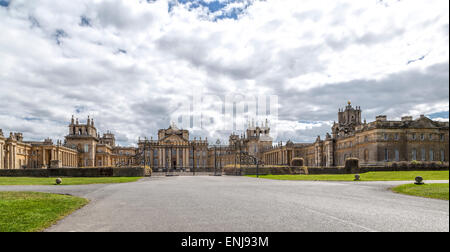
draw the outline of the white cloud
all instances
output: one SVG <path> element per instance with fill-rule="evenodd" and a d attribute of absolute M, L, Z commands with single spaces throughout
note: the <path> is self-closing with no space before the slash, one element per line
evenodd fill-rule
<path fill-rule="evenodd" d="M 308 141 L 330 129 L 325 121 L 335 120 L 337 108 L 350 99 L 362 107 L 368 120 L 379 112 L 395 118 L 405 114 L 426 114 L 448 110 L 449 15 L 447 1 L 434 0 L 392 1 L 308 0 L 299 4 L 298 0 L 237 1 L 214 13 L 205 8 L 190 8 L 181 4 L 175 5 L 169 13 L 169 0 L 150 2 L 134 0 L 31 1 L 15 0 L 7 7 L 0 7 L 0 67 L 0 127 L 5 130 L 23 131 L 28 138 L 62 137 L 72 113 L 81 117 L 94 116 L 98 127 L 103 131 L 110 129 L 120 135 L 122 144 L 134 144 L 139 136 L 156 135 L 158 129 L 168 125 L 172 113 L 195 92 L 201 89 L 208 93 L 221 96 L 230 93 L 278 95 L 280 103 L 279 136 L 299 141 Z M 226 137 L 226 133 L 218 133 L 213 123 L 199 134 L 210 134 L 210 138 Z M 224 14 L 244 8 L 237 18 L 216 19 Z M 318 121 L 309 125 L 300 121 Z M 204 112 L 214 117 L 214 110 Z"/>

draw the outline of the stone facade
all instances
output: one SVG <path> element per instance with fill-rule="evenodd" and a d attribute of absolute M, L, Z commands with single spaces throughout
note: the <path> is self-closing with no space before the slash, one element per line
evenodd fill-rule
<path fill-rule="evenodd" d="M 158 140 L 149 139 L 139 140 L 138 145 L 138 153 L 145 153 L 144 158 L 145 164 L 153 168 L 154 171 L 171 170 L 183 170 L 188 171 L 192 168 L 206 167 L 208 164 L 208 144 L 207 137 L 205 140 L 199 139 L 190 140 L 189 135 L 189 131 L 180 129 L 179 130 L 174 123 L 167 129 L 162 129 L 158 131 Z"/>
<path fill-rule="evenodd" d="M 69 133 L 63 142 L 57 141 L 55 145 L 50 138 L 41 142 L 24 141 L 22 133 L 10 133 L 8 138 L 0 128 L 0 169 L 43 168 L 76 168 L 140 166 L 145 165 L 152 167 L 154 171 L 204 169 L 239 165 L 242 155 L 250 155 L 268 166 L 291 166 L 294 159 L 302 158 L 306 167 L 335 167 L 344 166 L 346 158 L 359 158 L 361 166 L 382 165 L 393 162 L 411 161 L 440 162 L 449 163 L 449 123 L 434 121 L 424 116 L 414 119 L 407 115 L 399 121 L 388 120 L 386 116 L 377 116 L 375 121 L 369 123 L 361 120 L 362 110 L 358 107 L 352 107 L 350 101 L 345 108 L 338 111 L 338 121 L 333 124 L 330 133 L 322 139 L 319 135 L 314 143 L 294 143 L 290 141 L 273 146 L 273 140 L 270 135 L 270 128 L 267 121 L 261 125 L 249 124 L 245 133 L 241 135 L 231 134 L 228 145 L 220 145 L 220 141 L 210 146 L 207 138 L 190 140 L 189 131 L 177 128 L 173 123 L 169 128 L 158 130 L 158 140 L 139 139 L 137 147 L 126 147 L 116 146 L 115 135 L 108 131 L 102 137 L 97 131 L 93 119 L 88 118 L 85 124 L 72 117 L 69 127 Z"/>
<path fill-rule="evenodd" d="M 293 144 L 292 142 L 274 147 L 263 154 L 265 163 L 272 165 L 288 165 L 291 160 L 296 157 L 303 158 L 306 166 L 328 167 L 343 166 L 347 158 L 359 158 L 361 165 L 385 165 L 386 163 L 407 161 L 448 162 L 449 158 L 449 123 L 434 121 L 422 115 L 415 120 L 410 116 L 405 116 L 399 121 L 388 120 L 386 115 L 377 116 L 375 121 L 368 123 L 361 120 L 361 107 L 352 108 L 350 101 L 345 109 L 338 109 L 338 121 L 332 125 L 332 134 L 327 134 L 324 140 L 318 137 L 314 143 L 304 144 Z"/>
<path fill-rule="evenodd" d="M 58 168 L 69 167 L 73 167 L 76 165 L 77 155 L 77 151 L 73 149 L 63 146 L 60 141 L 55 145 L 49 138 L 42 142 L 34 142 L 24 141 L 21 133 L 13 133 L 11 132 L 9 137 L 5 138 L 0 130 L 0 169 L 12 169 L 35 168 L 49 168 L 52 163 L 57 164 Z"/>
<path fill-rule="evenodd" d="M 22 133 L 15 133 L 11 132 L 8 138 L 5 137 L 2 130 L 0 130 L 0 169 L 13 169 L 36 168 L 40 169 L 53 168 L 96 167 L 111 167 L 128 166 L 134 164 L 134 157 L 136 153 L 136 148 L 115 146 L 115 136 L 109 132 L 102 137 L 98 134 L 94 124 L 94 120 L 89 118 L 86 124 L 81 124 L 78 120 L 73 118 L 69 126 L 69 133 L 66 137 L 64 143 L 58 140 L 55 144 L 51 139 L 47 139 L 41 142 L 31 141 L 24 141 Z"/>

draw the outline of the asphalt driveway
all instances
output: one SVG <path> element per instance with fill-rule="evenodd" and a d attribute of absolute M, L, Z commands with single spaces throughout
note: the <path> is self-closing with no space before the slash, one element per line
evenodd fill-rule
<path fill-rule="evenodd" d="M 228 177 L 200 176 L 198 177 L 162 177 L 146 178 L 134 183 L 98 185 L 62 186 L 0 186 L 0 191 L 33 191 L 69 194 L 90 199 L 90 204 L 59 222 L 46 231 L 154 231 L 207 232 L 219 231 L 232 232 L 291 231 L 442 231 L 449 232 L 449 201 L 429 199 L 392 193 L 388 188 L 406 182 L 327 182 L 266 180 L 243 177 Z"/>

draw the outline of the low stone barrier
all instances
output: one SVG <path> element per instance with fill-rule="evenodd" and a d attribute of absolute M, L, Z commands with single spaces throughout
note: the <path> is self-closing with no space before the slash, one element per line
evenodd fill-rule
<path fill-rule="evenodd" d="M 15 177 L 143 177 L 147 174 L 143 167 L 132 167 L 118 168 L 112 167 L 110 168 L 68 168 L 46 169 L 22 169 L 0 170 L 0 176 Z"/>
<path fill-rule="evenodd" d="M 289 166 L 279 167 L 271 167 L 263 166 L 265 167 L 260 167 L 259 166 L 258 171 L 256 167 L 252 167 L 232 168 L 225 168 L 224 170 L 224 174 L 227 175 L 236 176 L 243 175 L 241 176 L 250 175 L 257 175 L 255 174 L 264 175 L 276 175 L 293 174 L 291 175 L 300 174 L 307 174 L 306 167 L 293 167 Z"/>
<path fill-rule="evenodd" d="M 308 174 L 312 175 L 329 174 L 355 174 L 380 171 L 421 171 L 419 170 L 428 171 L 448 171 L 449 167 L 448 163 L 409 163 L 405 162 L 393 163 L 385 166 L 377 165 L 360 165 L 353 161 L 347 164 L 347 166 L 337 167 L 293 167 L 291 166 L 275 167 L 264 166 L 259 168 L 259 175 L 285 175 Z M 256 167 L 242 167 L 242 169 L 226 168 L 224 170 L 224 175 L 256 175 Z"/>

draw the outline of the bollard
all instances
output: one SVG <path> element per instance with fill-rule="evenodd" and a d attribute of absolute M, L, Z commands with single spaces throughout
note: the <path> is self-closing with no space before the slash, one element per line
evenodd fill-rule
<path fill-rule="evenodd" d="M 415 178 L 415 184 L 418 185 L 423 185 L 426 183 L 423 182 L 423 178 L 420 176 L 419 176 Z"/>

